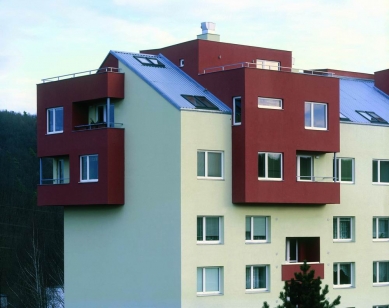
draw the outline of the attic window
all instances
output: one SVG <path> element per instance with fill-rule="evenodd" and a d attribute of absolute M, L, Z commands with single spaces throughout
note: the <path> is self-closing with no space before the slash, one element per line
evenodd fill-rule
<path fill-rule="evenodd" d="M 340 112 L 340 120 L 345 121 L 352 121 L 350 119 Z"/>
<path fill-rule="evenodd" d="M 186 95 L 182 94 L 181 96 L 191 103 L 197 109 L 205 109 L 218 110 L 218 108 L 205 97 L 204 96 L 200 96 Z"/>
<path fill-rule="evenodd" d="M 158 59 L 154 58 L 145 57 L 135 56 L 133 57 L 142 64 L 146 66 L 163 67 L 164 69 L 165 65 L 161 63 Z"/>
<path fill-rule="evenodd" d="M 362 116 L 368 120 L 372 123 L 388 123 L 388 122 L 374 112 L 370 111 L 360 111 L 356 110 L 356 112 L 360 114 Z"/>

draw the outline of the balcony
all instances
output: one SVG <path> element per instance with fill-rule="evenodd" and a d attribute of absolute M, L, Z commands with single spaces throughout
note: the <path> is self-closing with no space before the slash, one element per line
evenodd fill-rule
<path fill-rule="evenodd" d="M 288 264 L 282 264 L 281 268 L 281 272 L 282 278 L 281 276 L 282 281 L 288 281 L 294 278 L 294 273 L 301 272 L 300 266 L 304 263 L 290 263 Z M 310 270 L 314 270 L 315 272 L 314 278 L 321 277 L 319 278 L 324 279 L 324 265 L 323 263 L 313 262 L 308 262 L 306 263 L 310 266 Z"/>

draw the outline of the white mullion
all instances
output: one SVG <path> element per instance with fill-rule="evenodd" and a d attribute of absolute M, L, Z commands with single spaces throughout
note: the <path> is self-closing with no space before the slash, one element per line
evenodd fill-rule
<path fill-rule="evenodd" d="M 203 268 L 203 278 L 202 276 L 203 280 L 203 285 L 202 292 L 206 292 L 206 286 L 205 288 L 206 284 L 205 286 L 206 281 L 205 278 L 206 272 L 206 268 Z"/>
<path fill-rule="evenodd" d="M 379 283 L 380 282 L 379 279 L 379 263 L 377 260 L 376 265 L 376 281 L 374 282 Z"/>
<path fill-rule="evenodd" d="M 89 156 L 90 155 L 86 156 L 86 168 L 87 172 L 86 177 L 89 182 Z"/>
<path fill-rule="evenodd" d="M 379 238 L 378 235 L 379 227 L 378 226 L 379 222 L 378 218 L 374 218 L 376 223 L 375 230 L 376 228 L 375 232 L 376 231 L 375 239 Z"/>
<path fill-rule="evenodd" d="M 250 238 L 252 242 L 254 239 L 253 237 L 255 236 L 253 236 L 254 232 L 254 217 L 252 217 L 254 216 L 250 217 L 250 222 L 251 226 L 250 231 Z"/>
<path fill-rule="evenodd" d="M 206 241 L 206 218 L 204 215 L 203 219 L 202 224 L 203 222 L 203 241 Z"/>
<path fill-rule="evenodd" d="M 52 132 L 56 132 L 55 128 L 56 126 L 56 108 L 52 109 L 53 111 L 52 116 L 53 114 L 53 125 Z"/>
<path fill-rule="evenodd" d="M 268 153 L 265 153 L 265 177 L 267 180 L 268 176 Z"/>
<path fill-rule="evenodd" d="M 287 240 L 287 261 L 290 262 L 290 240 Z"/>
<path fill-rule="evenodd" d="M 208 177 L 208 151 L 204 151 L 205 155 L 205 177 Z"/>
<path fill-rule="evenodd" d="M 250 273 L 251 285 L 251 289 L 253 289 L 253 287 L 254 273 L 253 268 L 255 267 L 251 266 L 250 267 Z"/>
<path fill-rule="evenodd" d="M 337 235 L 336 235 L 338 240 L 339 238 L 340 240 L 340 217 L 335 218 L 337 219 Z"/>
<path fill-rule="evenodd" d="M 377 160 L 378 164 L 377 162 L 377 173 L 378 179 L 377 179 L 379 184 L 380 182 L 381 184 L 380 173 L 380 160 Z"/>

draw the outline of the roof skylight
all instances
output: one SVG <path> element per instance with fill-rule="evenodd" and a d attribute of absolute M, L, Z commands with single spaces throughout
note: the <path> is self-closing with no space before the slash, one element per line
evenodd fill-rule
<path fill-rule="evenodd" d="M 356 112 L 360 114 L 362 116 L 368 120 L 372 123 L 388 123 L 388 122 L 374 112 L 372 111 L 362 111 L 356 110 Z"/>
<path fill-rule="evenodd" d="M 133 56 L 135 59 L 139 61 L 142 65 L 149 66 L 159 67 L 163 68 L 166 66 L 158 60 L 159 59 L 154 58 L 138 56 Z"/>
<path fill-rule="evenodd" d="M 340 112 L 340 120 L 345 121 L 352 121 L 350 119 Z"/>
<path fill-rule="evenodd" d="M 202 96 L 186 95 L 182 94 L 181 96 L 183 97 L 193 105 L 197 109 L 205 109 L 218 110 L 218 107 L 217 107 L 206 98 L 207 97 Z"/>

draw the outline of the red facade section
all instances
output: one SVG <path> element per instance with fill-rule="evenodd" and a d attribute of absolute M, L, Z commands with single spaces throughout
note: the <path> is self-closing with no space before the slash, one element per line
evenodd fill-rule
<path fill-rule="evenodd" d="M 119 205 L 124 204 L 124 129 L 118 128 L 86 127 L 81 130 L 76 130 L 75 126 L 89 124 L 89 106 L 106 103 L 106 98 L 110 98 L 112 103 L 124 97 L 124 74 L 116 73 L 101 73 L 92 75 L 41 84 L 37 85 L 37 126 L 38 158 L 45 158 L 67 157 L 69 165 L 68 171 L 70 180 L 68 184 L 38 185 L 38 205 Z M 98 154 L 98 182 L 80 182 L 80 155 L 95 155 Z M 63 133 L 47 134 L 47 108 L 63 107 Z"/>
<path fill-rule="evenodd" d="M 281 276 L 282 281 L 288 281 L 290 280 L 296 277 L 294 277 L 294 273 L 301 272 L 300 268 L 301 264 L 284 264 L 283 263 L 281 272 L 282 278 Z M 318 278 L 319 277 L 324 280 L 324 264 L 320 263 L 309 263 L 310 267 L 311 267 L 310 270 L 314 270 L 315 272 L 314 278 Z"/>
<path fill-rule="evenodd" d="M 380 71 L 374 73 L 374 82 L 376 87 L 388 95 L 389 95 L 389 69 L 384 70 Z"/>

